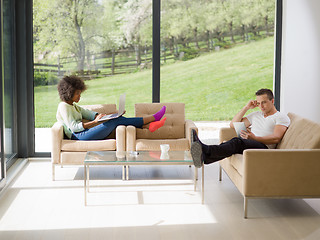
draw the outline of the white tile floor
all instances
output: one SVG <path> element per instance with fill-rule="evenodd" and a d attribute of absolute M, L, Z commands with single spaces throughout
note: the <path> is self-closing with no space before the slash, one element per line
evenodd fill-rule
<path fill-rule="evenodd" d="M 193 169 L 185 166 L 146 167 L 142 166 L 132 167 L 130 171 L 132 180 L 128 181 L 121 181 L 121 167 L 115 167 L 93 168 L 90 175 L 93 180 L 92 184 L 100 187 L 93 187 L 88 199 L 89 206 L 84 207 L 83 176 L 83 168 L 66 167 L 57 169 L 57 181 L 51 181 L 51 165 L 48 159 L 30 161 L 13 183 L 0 199 L 0 240 L 45 239 L 81 239 L 171 239 L 175 240 L 180 239 L 186 240 L 197 239 L 260 239 L 320 239 L 320 200 L 272 199 L 249 200 L 249 219 L 243 219 L 243 199 L 239 192 L 225 175 L 222 182 L 218 182 L 218 164 L 207 165 L 205 169 L 205 205 L 200 204 L 200 191 L 194 192 L 192 182 Z"/>

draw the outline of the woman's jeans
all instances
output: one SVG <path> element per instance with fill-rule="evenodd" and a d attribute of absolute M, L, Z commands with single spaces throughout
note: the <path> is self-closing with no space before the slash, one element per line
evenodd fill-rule
<path fill-rule="evenodd" d="M 121 116 L 121 117 L 114 119 L 109 120 L 92 128 L 88 129 L 85 129 L 84 131 L 76 133 L 73 133 L 71 137 L 72 140 L 101 140 L 106 139 L 111 132 L 118 126 L 120 125 L 124 125 L 126 126 L 130 125 L 134 126 L 138 128 L 142 128 L 143 124 L 143 119 L 142 117 L 132 118 L 126 118 Z"/>
<path fill-rule="evenodd" d="M 220 144 L 221 145 L 208 145 L 202 144 L 203 157 L 205 165 L 206 164 L 208 164 L 221 160 L 234 154 L 242 154 L 244 150 L 249 149 L 268 149 L 268 147 L 264 144 L 260 142 L 254 140 L 244 139 L 237 137 L 235 137 L 228 141 Z"/>

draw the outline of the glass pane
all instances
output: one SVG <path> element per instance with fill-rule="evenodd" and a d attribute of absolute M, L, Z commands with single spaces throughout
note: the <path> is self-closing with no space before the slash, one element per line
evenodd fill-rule
<path fill-rule="evenodd" d="M 88 88 L 82 95 L 80 105 L 108 103 L 117 103 L 120 94 L 126 93 L 126 117 L 134 116 L 134 103 L 152 101 L 152 17 L 152 0 L 80 0 L 76 1 L 54 0 L 34 0 L 34 65 L 35 105 L 36 151 L 50 151 L 50 144 L 40 139 L 47 138 L 50 128 L 56 120 L 56 110 L 60 101 L 57 91 L 56 84 L 63 75 L 78 75 L 86 81 Z M 42 147 L 41 143 L 46 143 Z"/>
<path fill-rule="evenodd" d="M 229 120 L 251 99 L 255 97 L 255 92 L 261 88 L 273 88 L 274 34 L 275 1 L 263 0 L 259 1 L 245 0 L 231 0 L 227 1 L 215 0 L 202 0 L 198 1 L 188 0 L 162 0 L 161 23 L 161 102 L 184 102 L 186 106 L 186 118 L 196 121 L 207 120 L 212 121 Z"/>
<path fill-rule="evenodd" d="M 4 79 L 4 83 L 3 85 L 4 89 L 3 102 L 4 110 L 3 108 L 4 120 L 4 151 L 5 157 L 8 161 L 12 155 L 15 151 L 14 140 L 14 116 L 13 118 L 14 110 L 14 84 L 15 80 L 14 75 L 14 64 L 13 59 L 14 55 L 13 46 L 13 26 L 12 1 L 8 0 L 4 0 L 3 3 L 3 49 Z"/>

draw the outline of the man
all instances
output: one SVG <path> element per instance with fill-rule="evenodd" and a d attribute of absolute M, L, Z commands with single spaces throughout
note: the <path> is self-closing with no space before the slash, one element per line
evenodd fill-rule
<path fill-rule="evenodd" d="M 194 129 L 192 132 L 191 154 L 196 167 L 201 167 L 203 163 L 208 164 L 215 162 L 235 154 L 242 154 L 245 149 L 262 149 L 275 148 L 276 144 L 280 142 L 290 123 L 290 120 L 287 115 L 279 112 L 274 105 L 274 97 L 272 91 L 269 89 L 261 89 L 256 92 L 256 100 L 250 100 L 234 117 L 230 123 L 230 127 L 234 129 L 233 122 L 244 122 L 244 123 L 248 131 L 241 131 L 240 137 L 236 137 L 219 145 L 206 145 L 201 142 Z M 259 107 L 261 111 L 257 111 L 249 114 L 245 117 L 244 116 L 248 110 L 256 108 Z"/>

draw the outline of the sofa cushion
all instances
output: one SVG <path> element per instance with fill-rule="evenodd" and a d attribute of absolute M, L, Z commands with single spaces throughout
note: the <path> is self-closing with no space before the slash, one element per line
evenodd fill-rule
<path fill-rule="evenodd" d="M 234 168 L 235 168 L 240 175 L 243 176 L 243 154 L 235 154 L 230 157 L 229 158 L 230 163 L 233 167 Z"/>
<path fill-rule="evenodd" d="M 284 136 L 282 140 L 277 147 L 279 149 L 320 149 L 320 124 L 316 123 L 312 121 L 301 117 L 293 113 L 289 113 L 288 115 L 291 121 L 290 125 Z"/>
<path fill-rule="evenodd" d="M 142 117 L 155 114 L 156 112 L 160 110 L 163 105 L 167 106 L 165 116 L 167 118 L 165 123 L 163 127 L 152 133 L 146 128 L 144 129 L 137 129 L 137 139 L 170 139 L 185 138 L 185 103 L 140 103 L 135 105 L 135 117 Z"/>
<path fill-rule="evenodd" d="M 171 140 L 173 139 L 163 140 L 157 140 L 141 139 L 137 139 L 136 142 L 136 150 L 139 151 L 146 151 L 151 150 L 156 151 L 160 151 L 160 144 L 169 144 L 170 146 L 170 151 L 183 151 L 188 150 L 190 149 L 189 145 L 189 141 L 185 138 L 183 139 L 177 139 Z"/>
<path fill-rule="evenodd" d="M 97 151 L 110 150 L 116 150 L 116 140 L 114 139 L 107 139 L 105 140 L 83 141 L 77 140 L 62 140 L 61 146 L 61 150 L 63 151 L 78 152 Z"/>

